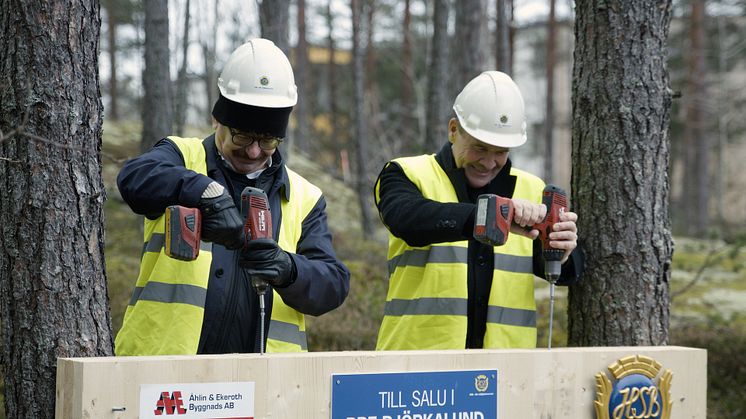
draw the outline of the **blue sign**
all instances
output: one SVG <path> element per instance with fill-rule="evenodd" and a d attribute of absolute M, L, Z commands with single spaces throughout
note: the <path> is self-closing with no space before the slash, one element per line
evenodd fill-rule
<path fill-rule="evenodd" d="M 331 419 L 497 419 L 497 370 L 475 370 L 469 371 L 424 372 L 365 374 L 333 374 L 332 379 Z"/>

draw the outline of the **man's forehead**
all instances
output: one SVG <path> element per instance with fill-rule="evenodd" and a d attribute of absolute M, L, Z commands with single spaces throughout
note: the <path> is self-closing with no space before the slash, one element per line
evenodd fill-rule
<path fill-rule="evenodd" d="M 501 147 L 489 144 L 485 142 L 479 140 L 467 134 L 467 137 L 473 145 L 478 146 L 488 151 L 493 152 L 507 152 L 511 149 L 505 147 Z"/>

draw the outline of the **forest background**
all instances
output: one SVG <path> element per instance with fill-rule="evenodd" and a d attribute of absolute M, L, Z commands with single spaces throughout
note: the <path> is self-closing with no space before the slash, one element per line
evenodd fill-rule
<path fill-rule="evenodd" d="M 120 201 L 114 180 L 122 163 L 162 136 L 172 134 L 201 137 L 211 134 L 209 115 L 216 93 L 215 77 L 231 50 L 249 38 L 278 31 L 272 38 L 292 59 L 301 93 L 284 150 L 291 167 L 313 181 L 325 191 L 336 250 L 353 272 L 352 291 L 342 309 L 308 321 L 310 350 L 372 350 L 386 293 L 386 233 L 371 202 L 371 186 L 384 162 L 394 157 L 435 151 L 443 143 L 450 104 L 467 77 L 459 67 L 465 59 L 454 52 L 463 48 L 478 54 L 471 66 L 510 72 L 525 94 L 529 124 L 529 143 L 511 153 L 514 163 L 570 190 L 572 179 L 572 101 L 574 34 L 574 5 L 567 1 L 459 2 L 401 1 L 302 1 L 252 2 L 180 0 L 163 1 L 159 10 L 148 9 L 156 2 L 102 1 L 102 27 L 99 62 L 105 121 L 103 127 L 103 178 L 106 189 L 106 270 L 113 331 L 117 331 L 138 270 L 141 247 L 141 221 Z M 671 283 L 670 344 L 708 348 L 708 417 L 743 417 L 744 367 L 736 361 L 746 349 L 743 308 L 746 298 L 744 238 L 746 217 L 746 178 L 739 173 L 746 151 L 746 59 L 746 1 L 674 1 L 668 44 L 668 62 L 673 99 L 670 126 L 670 212 L 675 245 Z M 160 70 L 146 69 L 146 18 L 148 14 L 168 30 L 161 38 Z M 567 345 L 565 293 L 560 293 L 554 347 Z M 438 48 L 433 35 L 438 3 L 452 9 L 446 16 L 447 35 Z M 547 286 L 537 279 L 537 296 L 540 300 L 540 343 L 546 340 Z M 432 100 L 429 84 L 433 74 L 447 72 L 441 100 Z M 155 73 L 158 92 L 156 100 L 149 100 L 144 86 Z M 449 68 L 439 67 L 433 51 L 445 48 Z M 467 42 L 459 29 L 466 24 L 480 28 Z M 507 4 L 506 25 L 500 26 L 497 10 Z M 477 4 L 467 22 L 466 2 Z M 362 110 L 364 121 L 354 114 Z M 437 102 L 441 109 L 427 108 Z"/>

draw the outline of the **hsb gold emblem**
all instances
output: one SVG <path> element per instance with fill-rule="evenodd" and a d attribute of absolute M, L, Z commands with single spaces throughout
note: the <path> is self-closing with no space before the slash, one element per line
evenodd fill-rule
<path fill-rule="evenodd" d="M 670 392 L 671 382 L 673 374 L 668 368 L 661 374 L 661 364 L 651 358 L 639 355 L 622 358 L 607 367 L 616 381 L 614 385 L 604 372 L 596 374 L 597 397 L 594 403 L 597 419 L 670 419 L 672 404 Z"/>

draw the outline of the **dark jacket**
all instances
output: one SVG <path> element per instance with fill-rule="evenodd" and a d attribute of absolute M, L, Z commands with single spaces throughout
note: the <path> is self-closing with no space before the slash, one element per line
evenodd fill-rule
<path fill-rule="evenodd" d="M 162 139 L 149 151 L 125 164 L 117 179 L 121 195 L 134 212 L 153 218 L 160 216 L 168 205 L 195 207 L 208 184 L 214 180 L 226 187 L 239 209 L 241 191 L 247 186 L 259 187 L 266 192 L 270 203 L 275 240 L 280 230 L 279 226 L 282 221 L 281 200 L 289 197 L 288 175 L 280 152 L 276 151 L 272 156 L 272 164 L 255 181 L 229 170 L 217 151 L 213 135 L 203 141 L 206 152 L 208 178 L 185 168 L 183 156 L 175 144 L 167 139 Z M 248 283 L 245 273 L 238 265 L 238 252 L 214 244 L 199 353 L 239 353 L 259 351 L 259 310 L 258 297 Z M 348 294 L 350 274 L 345 265 L 336 258 L 326 220 L 326 202 L 322 196 L 302 224 L 302 233 L 295 253 L 289 253 L 295 267 L 293 281 L 288 287 L 276 289 L 287 305 L 302 313 L 317 316 L 339 307 Z M 266 303 L 265 338 L 271 313 L 271 288 Z"/>
<path fill-rule="evenodd" d="M 383 222 L 393 235 L 402 239 L 411 246 L 426 246 L 430 244 L 468 240 L 468 303 L 467 348 L 481 348 L 486 327 L 488 300 L 493 275 L 494 263 L 492 246 L 475 241 L 473 234 L 477 195 L 487 193 L 512 198 L 517 179 L 509 174 L 512 164 L 509 160 L 492 182 L 480 189 L 474 189 L 469 187 L 462 169 L 456 167 L 450 143 L 446 143 L 436 155 L 436 160 L 448 176 L 456 191 L 459 203 L 442 203 L 425 199 L 420 191 L 397 164 L 387 164 L 379 175 L 379 195 L 378 210 Z M 579 280 L 583 264 L 582 252 L 576 248 L 563 266 L 558 285 L 569 285 Z M 533 269 L 535 275 L 544 278 L 544 265 L 540 240 L 534 240 Z"/>

